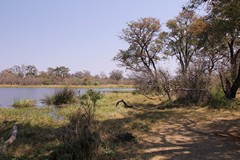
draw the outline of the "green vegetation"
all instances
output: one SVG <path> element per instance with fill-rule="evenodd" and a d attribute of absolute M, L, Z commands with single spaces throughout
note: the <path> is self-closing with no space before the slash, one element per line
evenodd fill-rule
<path fill-rule="evenodd" d="M 85 94 L 80 97 L 81 104 L 85 105 L 89 105 L 93 104 L 92 105 L 94 109 L 95 111 L 96 109 L 96 105 L 97 101 L 99 101 L 102 97 L 101 93 L 93 90 L 91 89 L 89 89 Z"/>
<path fill-rule="evenodd" d="M 128 131 L 134 134 L 140 143 L 144 139 L 144 135 L 149 137 L 151 131 L 155 132 L 155 127 L 160 126 L 164 128 L 163 124 L 167 122 L 171 123 L 178 122 L 188 119 L 197 120 L 200 125 L 202 121 L 211 121 L 216 118 L 231 118 L 229 119 L 239 118 L 238 109 L 231 109 L 218 111 L 205 108 L 185 109 L 168 108 L 164 110 L 157 109 L 162 101 L 159 97 L 154 97 L 150 99 L 144 96 L 138 94 L 124 93 L 114 93 L 105 95 L 98 101 L 95 113 L 91 107 L 87 107 L 77 104 L 57 109 L 53 111 L 57 116 L 64 117 L 62 120 L 56 119 L 50 114 L 53 110 L 50 108 L 30 108 L 8 109 L 0 109 L 1 114 L 0 121 L 0 136 L 5 140 L 9 137 L 13 124 L 17 124 L 19 129 L 16 141 L 7 149 L 7 152 L 4 156 L 10 159 L 12 158 L 23 159 L 53 159 L 57 157 L 61 159 L 70 159 L 74 156 L 82 158 L 81 156 L 87 157 L 91 159 L 98 157 L 100 159 L 115 159 L 116 157 L 127 158 L 131 157 L 131 154 L 144 151 L 144 146 L 138 145 L 138 143 L 128 144 L 116 142 L 114 136 L 117 133 Z M 134 109 L 125 109 L 123 105 L 115 106 L 116 102 L 120 99 L 124 99 L 129 103 L 133 105 Z M 85 147 L 85 151 L 80 149 Z M 0 159 L 3 157 L 1 154 Z M 83 133 L 89 133 L 87 135 Z"/>
<path fill-rule="evenodd" d="M 123 85 L 131 85 L 132 81 L 128 78 L 124 78 L 123 74 L 121 71 L 117 70 L 113 70 L 113 71 L 109 73 L 109 76 L 103 72 L 97 75 L 91 75 L 91 73 L 90 72 L 86 70 L 82 71 L 78 71 L 74 74 L 70 74 L 70 69 L 64 66 L 59 66 L 55 68 L 49 67 L 48 67 L 46 72 L 44 71 L 40 71 L 33 65 L 14 65 L 13 67 L 9 68 L 6 69 L 0 72 L 0 84 L 3 85 L 14 85 L 19 86 L 17 85 L 27 86 L 25 85 L 31 86 L 35 86 L 35 85 L 39 86 L 43 85 L 46 86 L 51 85 L 49 86 L 56 85 L 75 85 L 73 86 L 80 85 L 87 86 L 92 85 L 90 86 L 99 85 L 110 85 L 108 84 L 114 85 L 118 84 Z"/>
<path fill-rule="evenodd" d="M 172 137 L 170 130 L 176 130 L 175 134 L 183 132 L 187 129 L 183 127 L 191 122 L 191 124 L 198 123 L 198 125 L 188 125 L 193 129 L 197 129 L 193 127 L 200 127 L 202 132 L 208 132 L 208 129 L 204 130 L 205 124 L 211 122 L 220 127 L 215 129 L 224 130 L 224 122 L 220 120 L 232 120 L 226 126 L 237 124 L 233 121 L 240 118 L 239 105 L 235 102 L 235 108 L 231 109 L 225 109 L 217 110 L 205 108 L 170 108 L 172 107 L 163 108 L 158 105 L 164 100 L 157 96 L 150 99 L 142 95 L 127 93 L 112 93 L 101 96 L 103 97 L 96 104 L 96 109 L 95 113 L 92 105 L 87 106 L 78 104 L 67 105 L 67 107 L 53 109 L 48 107 L 40 108 L 0 109 L 0 137 L 6 140 L 10 137 L 13 125 L 17 123 L 18 129 L 17 139 L 8 147 L 5 154 L 0 154 L 0 159 L 54 159 L 71 159 L 75 157 L 82 159 L 109 159 L 117 159 L 115 158 L 127 159 L 139 157 L 139 159 L 144 159 L 154 157 L 153 155 L 147 153 L 148 144 L 143 141 L 151 141 L 151 137 L 156 140 L 159 146 L 169 145 L 169 157 L 174 156 L 175 150 L 171 150 L 171 146 L 175 142 L 169 142 L 173 140 L 178 138 L 176 137 L 168 139 L 169 143 L 158 142 L 158 137 Z M 121 142 L 117 140 L 115 135 L 124 132 L 130 132 L 137 138 L 137 142 Z M 116 108 L 116 101 L 123 99 L 128 103 L 135 107 L 131 109 L 126 109 L 123 104 L 119 104 Z M 190 134 L 182 133 L 182 136 L 196 136 L 194 132 Z M 201 147 L 206 146 L 199 140 L 196 145 Z M 54 113 L 58 117 L 62 117 L 60 120 L 50 113 Z M 229 134 L 233 134 L 236 130 L 232 130 Z M 227 148 L 228 154 L 232 153 Z M 181 125 L 183 128 L 176 129 Z M 160 134 L 158 130 L 162 130 Z"/>
<path fill-rule="evenodd" d="M 46 96 L 43 100 L 42 98 L 42 103 L 46 105 L 54 105 L 58 106 L 62 105 L 71 104 L 75 102 L 76 101 L 75 96 L 76 98 L 76 94 L 73 89 L 65 88 L 62 89 L 57 91 L 52 95 L 50 96 Z"/>
<path fill-rule="evenodd" d="M 156 18 L 141 18 L 136 21 L 129 22 L 119 37 L 129 44 L 128 49 L 120 50 L 114 58 L 121 65 L 133 73 L 132 77 L 139 90 L 132 93 L 114 93 L 102 95 L 90 89 L 86 94 L 78 97 L 72 89 L 64 88 L 58 91 L 54 95 L 45 97 L 42 101 L 45 105 L 65 106 L 67 107 L 58 107 L 34 108 L 33 100 L 17 100 L 13 105 L 16 109 L 0 109 L 0 137 L 3 141 L 0 145 L 0 159 L 84 159 L 88 160 L 95 159 L 239 159 L 240 105 L 238 90 L 240 86 L 240 38 L 239 16 L 240 12 L 240 4 L 238 0 L 225 1 L 191 0 L 188 7 L 181 11 L 178 16 L 167 22 L 168 32 L 162 31 L 160 21 Z M 120 70 L 113 70 L 109 78 L 104 75 L 93 77 L 88 71 L 80 72 L 70 75 L 69 69 L 63 66 L 52 68 L 38 76 L 35 67 L 31 66 L 14 66 L 9 70 L 5 70 L 0 77 L 8 77 L 3 84 L 9 84 L 12 76 L 24 85 L 25 80 L 33 78 L 40 81 L 40 84 L 49 84 L 96 85 L 109 83 L 114 84 L 120 84 L 125 80 Z M 179 64 L 179 69 L 174 76 L 159 66 L 159 61 L 169 56 L 175 57 Z M 6 140 L 10 137 L 12 125 L 17 125 L 19 129 L 17 137 L 13 144 L 9 145 L 6 150 L 2 149 Z M 208 2 L 208 11 L 206 16 L 202 17 L 197 16 L 194 11 L 198 6 Z M 133 135 L 135 141 L 127 141 L 126 135 Z M 131 84 L 132 81 L 124 81 L 124 84 Z M 125 102 L 132 104 L 127 106 Z M 23 68 L 27 72 L 22 72 Z"/>
<path fill-rule="evenodd" d="M 22 100 L 18 100 L 14 101 L 14 103 L 12 105 L 13 107 L 18 108 L 22 108 L 35 107 L 36 106 L 36 102 L 34 100 L 28 99 L 24 99 Z"/>

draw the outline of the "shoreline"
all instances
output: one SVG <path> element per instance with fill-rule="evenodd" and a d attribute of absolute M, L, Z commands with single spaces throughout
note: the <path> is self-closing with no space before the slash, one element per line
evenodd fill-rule
<path fill-rule="evenodd" d="M 66 88 L 64 87 L 73 88 L 89 88 L 87 89 L 96 88 L 134 88 L 134 85 L 124 85 L 120 84 L 114 85 L 115 84 L 110 84 L 108 85 L 0 85 L 0 88 Z"/>

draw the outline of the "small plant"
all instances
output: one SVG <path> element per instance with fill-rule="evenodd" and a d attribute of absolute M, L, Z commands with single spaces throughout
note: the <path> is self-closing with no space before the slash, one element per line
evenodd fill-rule
<path fill-rule="evenodd" d="M 92 103 L 94 110 L 96 109 L 96 105 L 97 101 L 101 99 L 102 97 L 101 93 L 93 90 L 92 89 L 88 90 L 84 95 L 82 95 L 80 99 L 81 99 L 81 103 L 84 105 L 89 105 L 89 103 Z"/>
<path fill-rule="evenodd" d="M 76 92 L 75 94 L 74 90 L 68 88 L 64 88 L 64 89 L 59 90 L 54 93 L 54 94 L 50 96 L 46 96 L 45 98 L 41 100 L 42 103 L 46 105 L 54 105 L 58 106 L 62 105 L 67 104 L 75 103 L 76 98 L 75 100 Z"/>
<path fill-rule="evenodd" d="M 12 105 L 13 107 L 18 108 L 22 108 L 35 107 L 36 106 L 36 102 L 34 100 L 30 99 L 21 99 L 23 100 L 18 100 L 14 101 L 14 103 Z"/>

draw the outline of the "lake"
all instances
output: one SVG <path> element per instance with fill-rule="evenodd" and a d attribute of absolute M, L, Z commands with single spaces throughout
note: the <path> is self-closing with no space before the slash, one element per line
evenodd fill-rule
<path fill-rule="evenodd" d="M 15 102 L 13 101 L 24 99 L 32 99 L 36 101 L 38 106 L 40 106 L 42 105 L 40 101 L 46 96 L 48 96 L 54 94 L 55 91 L 60 90 L 60 88 L 0 88 L 0 107 L 11 107 L 11 105 Z M 135 89 L 131 88 L 97 88 L 92 90 L 98 91 L 104 93 L 112 92 L 117 91 L 132 91 Z M 75 89 L 76 93 L 81 95 L 85 93 L 85 92 L 90 89 L 83 88 Z"/>

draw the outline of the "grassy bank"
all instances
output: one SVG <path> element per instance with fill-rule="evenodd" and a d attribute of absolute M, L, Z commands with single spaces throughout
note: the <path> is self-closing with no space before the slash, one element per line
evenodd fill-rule
<path fill-rule="evenodd" d="M 95 88 L 132 88 L 135 86 L 131 85 L 127 85 L 115 84 L 109 84 L 105 85 L 0 85 L 0 88 L 63 88 L 67 87 L 72 88 L 88 88 L 86 89 Z"/>
<path fill-rule="evenodd" d="M 195 159 L 218 159 L 222 156 L 230 157 L 230 159 L 236 159 L 240 144 L 238 143 L 240 127 L 240 110 L 238 106 L 231 109 L 212 109 L 196 107 L 188 107 L 157 109 L 162 101 L 160 97 L 154 97 L 149 99 L 141 95 L 133 95 L 130 93 L 114 93 L 105 95 L 97 104 L 96 119 L 101 130 L 100 159 Z M 71 124 L 70 119 L 77 111 L 82 106 L 76 105 L 55 109 L 50 107 L 44 108 L 28 108 L 6 109 L 0 109 L 0 137 L 6 140 L 11 134 L 11 130 L 14 124 L 18 124 L 18 132 L 17 139 L 8 148 L 5 156 L 10 159 L 51 159 L 52 153 L 58 151 L 64 143 L 61 139 L 62 129 Z M 136 138 L 136 142 L 125 142 L 113 141 L 114 134 L 123 132 L 131 132 Z M 135 107 L 127 110 L 122 103 L 116 108 L 116 101 L 123 99 L 128 103 Z M 225 155 L 216 153 L 222 153 L 223 149 Z M 0 154 L 0 160 L 4 156 Z"/>

